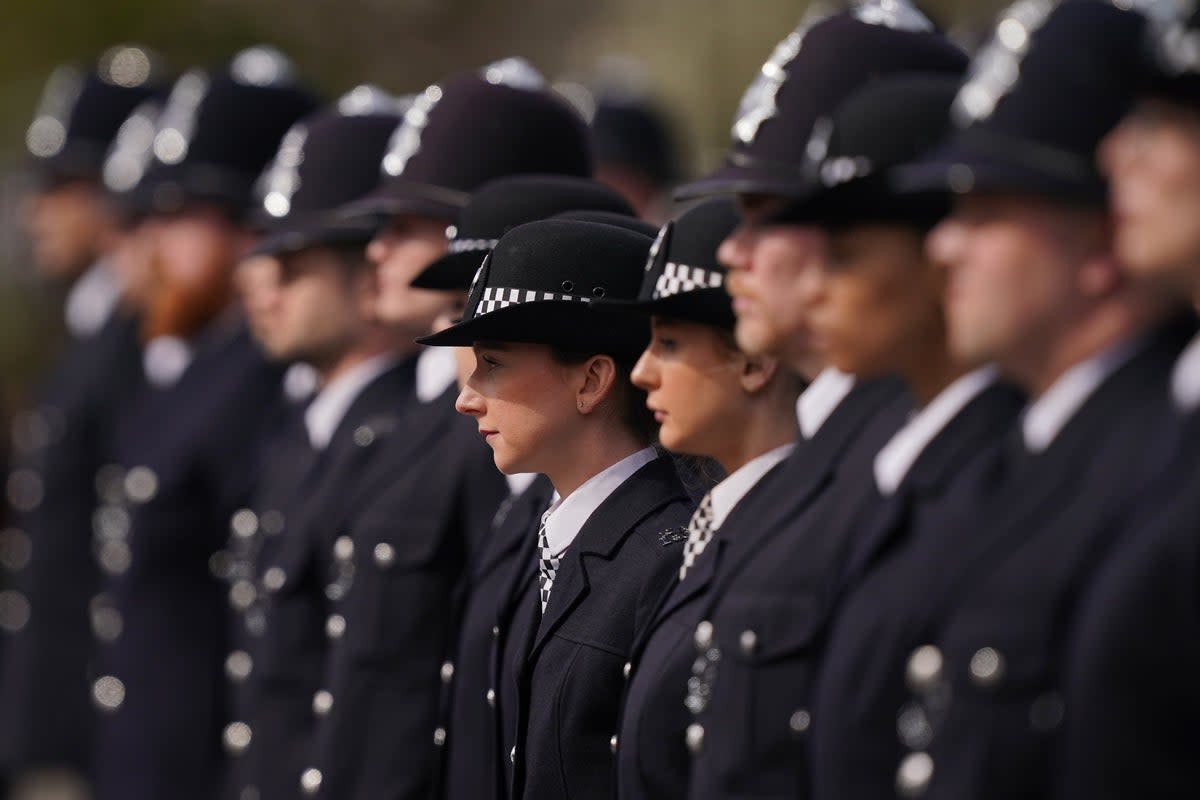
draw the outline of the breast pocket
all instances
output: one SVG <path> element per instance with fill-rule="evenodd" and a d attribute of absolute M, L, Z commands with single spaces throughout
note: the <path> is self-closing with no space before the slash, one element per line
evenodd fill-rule
<path fill-rule="evenodd" d="M 713 672 L 712 701 L 705 718 L 705 757 L 712 760 L 719 782 L 733 795 L 804 797 L 808 794 L 807 737 L 811 722 L 809 694 L 813 671 L 814 649 L 820 633 L 823 603 L 817 595 L 785 596 L 730 595 L 715 623 L 714 638 L 719 654 L 716 665 L 711 664 L 713 653 L 700 654 L 696 666 L 707 660 Z"/>

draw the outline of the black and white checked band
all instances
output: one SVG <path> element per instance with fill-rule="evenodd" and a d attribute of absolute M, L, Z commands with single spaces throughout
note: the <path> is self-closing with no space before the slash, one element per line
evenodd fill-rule
<path fill-rule="evenodd" d="M 657 280 L 654 291 L 653 298 L 658 299 L 701 289 L 720 288 L 723 284 L 724 277 L 723 273 L 696 267 L 672 263 L 667 263 L 663 273 Z"/>
<path fill-rule="evenodd" d="M 591 298 L 577 295 L 523 289 L 496 287 L 485 287 L 481 298 L 475 313 L 475 317 L 479 317 L 501 308 L 524 303 L 538 301 L 568 301 L 585 303 L 590 302 Z"/>

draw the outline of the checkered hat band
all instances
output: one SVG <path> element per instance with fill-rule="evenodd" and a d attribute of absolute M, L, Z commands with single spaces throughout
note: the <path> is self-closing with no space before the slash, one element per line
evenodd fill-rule
<path fill-rule="evenodd" d="M 448 253 L 454 253 L 484 251 L 494 249 L 499 240 L 497 239 L 454 239 L 449 242 L 448 247 Z"/>
<path fill-rule="evenodd" d="M 528 302 L 541 301 L 568 301 L 586 303 L 592 298 L 568 294 L 524 289 L 493 287 L 485 287 L 474 316 L 479 317 L 499 309 Z"/>
<path fill-rule="evenodd" d="M 722 287 L 724 277 L 723 273 L 685 265 L 670 263 L 666 263 L 664 272 L 657 280 L 652 299 L 659 299 L 696 290 L 718 288 Z"/>

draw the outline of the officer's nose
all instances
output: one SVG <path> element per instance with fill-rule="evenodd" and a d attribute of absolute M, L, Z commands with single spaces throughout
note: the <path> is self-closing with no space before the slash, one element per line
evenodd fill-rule
<path fill-rule="evenodd" d="M 647 347 L 636 363 L 631 374 L 631 379 L 635 386 L 647 392 L 657 388 L 659 384 L 659 380 L 657 360 L 651 351 L 650 347 Z"/>
<path fill-rule="evenodd" d="M 479 416 L 483 414 L 485 409 L 485 404 L 482 396 L 472 388 L 469 379 L 461 390 L 456 400 L 455 405 L 456 411 L 461 414 L 472 416 Z"/>
<path fill-rule="evenodd" d="M 926 254 L 936 265 L 944 267 L 951 267 L 961 259 L 966 241 L 966 229 L 964 225 L 953 217 L 947 217 L 937 224 L 927 236 L 925 243 Z"/>
<path fill-rule="evenodd" d="M 391 248 L 391 238 L 389 230 L 385 229 L 374 236 L 366 248 L 366 254 L 368 261 L 377 266 L 381 265 L 386 261 Z"/>

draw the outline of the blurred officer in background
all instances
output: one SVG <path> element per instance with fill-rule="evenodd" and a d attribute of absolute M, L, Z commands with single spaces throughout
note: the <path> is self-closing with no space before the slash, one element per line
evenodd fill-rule
<path fill-rule="evenodd" d="M 95 553 L 103 575 L 101 591 L 91 602 L 96 638 L 92 699 L 101 713 L 91 755 L 96 798 L 169 797 L 211 799 L 218 790 L 224 691 L 221 675 L 228 631 L 223 586 L 212 571 L 213 556 L 225 542 L 231 514 L 246 503 L 257 476 L 258 445 L 277 410 L 279 371 L 267 364 L 248 337 L 232 293 L 233 268 L 254 238 L 244 219 L 252 199 L 251 187 L 290 126 L 315 106 L 312 96 L 295 82 L 290 63 L 276 51 L 260 47 L 243 51 L 221 70 L 187 72 L 172 88 L 152 140 L 153 157 L 130 191 L 130 200 L 149 216 L 154 240 L 155 285 L 142 324 L 144 376 L 135 394 L 126 401 L 116 430 L 118 466 L 100 477 L 106 505 L 99 511 Z"/>
<path fill-rule="evenodd" d="M 683 190 L 686 194 L 737 193 L 741 223 L 721 246 L 717 257 L 730 269 L 725 284 L 733 297 L 738 345 L 747 355 L 774 354 L 811 382 L 796 406 L 801 439 L 769 488 L 747 499 L 740 514 L 702 555 L 713 575 L 692 635 L 697 655 L 685 700 L 694 718 L 686 733 L 691 759 L 690 794 L 694 797 L 717 797 L 740 793 L 806 796 L 810 789 L 807 737 L 815 669 L 836 586 L 857 538 L 829 520 L 842 509 L 862 507 L 872 502 L 871 468 L 874 457 L 912 411 L 912 396 L 892 375 L 857 378 L 825 365 L 825 357 L 814 345 L 809 318 L 820 265 L 830 243 L 825 232 L 809 220 L 777 222 L 773 216 L 791 201 L 808 195 L 821 186 L 809 160 L 810 142 L 848 95 L 879 77 L 910 71 L 959 76 L 967 58 L 907 2 L 880 2 L 809 20 L 779 45 L 744 99 L 734 126 L 734 147 L 724 168 Z"/>
<path fill-rule="evenodd" d="M 96 473 L 112 459 L 111 432 L 124 394 L 140 372 L 135 323 L 115 259 L 123 237 L 121 215 L 106 190 L 105 159 L 124 122 L 136 106 L 164 90 L 164 77 L 153 53 L 135 45 L 112 47 L 91 67 L 63 66 L 52 74 L 26 139 L 36 182 L 26 223 L 38 275 L 67 291 L 64 311 L 68 342 L 37 394 L 38 405 L 15 416 L 12 437 L 16 467 L 6 482 L 12 527 L 0 532 L 0 560 L 12 588 L 0 594 L 0 626 L 6 635 L 0 649 L 4 656 L 0 679 L 0 763 L 18 778 L 17 797 L 57 791 L 78 797 L 80 779 L 86 769 L 91 732 L 87 661 L 91 645 L 88 606 L 98 578 L 91 552 Z"/>
<path fill-rule="evenodd" d="M 633 206 L 638 216 L 656 224 L 664 223 L 670 212 L 670 191 L 679 178 L 679 157 L 676 138 L 668 116 L 648 98 L 617 93 L 600 94 L 591 123 L 596 179 L 621 193 Z"/>
<path fill-rule="evenodd" d="M 1200 606 L 1196 596 L 1200 518 L 1196 441 L 1200 402 L 1200 346 L 1194 337 L 1173 367 L 1170 385 L 1171 404 L 1181 422 L 1174 444 L 1178 449 L 1160 485 L 1140 503 L 1142 511 L 1130 520 L 1122 544 L 1111 552 L 1081 605 L 1080 622 L 1066 667 L 1065 756 L 1060 785 L 1064 798 L 1187 797 L 1195 794 L 1200 778 L 1194 745 L 1200 702 L 1195 680 L 1200 661 L 1196 632 L 1200 626 Z M 1133 279 L 1192 302 L 1200 295 L 1200 246 L 1193 221 L 1200 210 L 1200 84 L 1194 48 L 1200 23 L 1195 11 L 1188 20 L 1150 29 L 1151 72 L 1136 105 L 1100 145 L 1099 162 L 1110 183 L 1110 202 L 1115 224 L 1115 249 L 1123 268 Z"/>
<path fill-rule="evenodd" d="M 532 574 L 536 567 L 537 522 L 550 504 L 552 488 L 544 476 L 520 473 L 505 476 L 509 492 L 493 519 L 487 537 L 472 560 L 455 607 L 461 607 L 461 621 L 452 652 L 442 666 L 443 692 L 439 723 L 446 736 L 436 794 L 441 797 L 481 800 L 500 797 L 499 701 L 493 671 L 494 627 L 509 625 L 499 612 L 508 605 L 507 591 L 518 571 Z M 423 270 L 411 285 L 455 294 L 453 309 L 434 322 L 434 332 L 450 326 L 463 312 L 469 287 L 483 260 L 503 234 L 518 225 L 577 210 L 636 221 L 631 206 L 615 192 L 590 179 L 570 176 L 520 175 L 489 181 L 473 194 L 457 220 L 447 253 Z M 473 350 L 454 347 L 461 390 L 476 367 Z"/>
<path fill-rule="evenodd" d="M 508 489 L 471 421 L 454 413 L 457 373 L 453 352 L 432 350 L 420 354 L 415 366 L 414 407 L 404 414 L 396 431 L 379 441 L 381 452 L 360 479 L 362 495 L 348 515 L 322 532 L 333 544 L 324 557 L 342 560 L 355 577 L 326 620 L 324 631 L 329 638 L 311 760 L 299 779 L 304 795 L 336 799 L 425 798 L 431 790 L 445 733 L 437 724 L 443 665 L 456 637 L 458 589 Z M 576 114 L 542 88 L 542 79 L 524 62 L 509 59 L 478 72 L 455 75 L 420 92 L 393 135 L 381 163 L 382 183 L 376 191 L 342 209 L 346 219 L 368 219 L 383 226 L 366 250 L 379 278 L 378 316 L 399 336 L 410 340 L 429 332 L 435 318 L 455 302 L 452 293 L 411 288 L 413 278 L 448 250 L 447 228 L 455 223 L 471 192 L 493 178 L 522 173 L 589 174 L 591 165 L 585 126 Z"/>
<path fill-rule="evenodd" d="M 225 797 L 289 798 L 300 795 L 300 775 L 308 764 L 314 721 L 332 701 L 321 685 L 328 606 L 349 588 L 349 539 L 338 539 L 342 521 L 362 499 L 360 481 L 382 449 L 382 440 L 395 432 L 412 397 L 417 346 L 380 322 L 377 313 L 377 281 L 363 250 L 375 227 L 337 217 L 338 207 L 376 188 L 383 151 L 401 117 L 402 103 L 369 86 L 360 86 L 329 108 L 303 118 L 284 137 L 276 157 L 259 182 L 261 205 L 256 214 L 265 236 L 238 269 L 269 273 L 267 286 L 253 288 L 248 313 L 253 335 L 273 360 L 311 365 L 319 379 L 316 397 L 298 407 L 267 446 L 264 473 L 251 503 L 231 517 L 227 570 L 235 633 L 225 664 L 233 717 L 224 729 L 223 744 L 232 757 Z"/>
<path fill-rule="evenodd" d="M 1098 0 L 1070 0 L 1055 6 L 1018 6 L 999 20 L 994 41 L 978 55 L 952 110 L 957 129 L 945 145 L 909 170 L 908 186 L 952 192 L 954 209 L 928 236 L 929 253 L 949 270 L 947 317 L 951 352 L 968 361 L 993 361 L 1032 398 L 992 470 L 997 486 L 983 501 L 967 496 L 958 511 L 929 524 L 938 535 L 914 537 L 917 548 L 956 553 L 954 569 L 928 569 L 932 554 L 915 565 L 922 577 L 903 614 L 913 650 L 908 662 L 891 664 L 905 678 L 910 694 L 895 712 L 905 753 L 895 778 L 900 793 L 933 798 L 1051 797 L 1059 771 L 1062 723 L 1076 711 L 1064 702 L 1063 655 L 1076 623 L 1079 592 L 1119 532 L 1121 516 L 1146 498 L 1145 488 L 1170 452 L 1163 444 L 1174 431 L 1167 389 L 1173 363 L 1196 328 L 1193 315 L 1174 301 L 1130 282 L 1116 266 L 1104 182 L 1095 170 L 1097 144 L 1127 110 L 1139 85 L 1144 15 Z"/>

